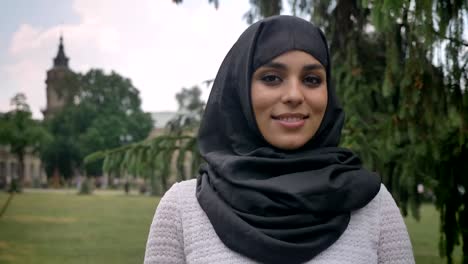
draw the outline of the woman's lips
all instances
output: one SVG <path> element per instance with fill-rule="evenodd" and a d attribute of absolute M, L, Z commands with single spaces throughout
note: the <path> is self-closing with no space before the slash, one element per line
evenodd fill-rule
<path fill-rule="evenodd" d="M 299 128 L 303 126 L 305 123 L 305 119 L 309 118 L 309 116 L 304 114 L 298 113 L 284 113 L 286 114 L 274 115 L 273 114 L 272 119 L 279 123 L 282 126 L 286 128 L 293 129 Z"/>

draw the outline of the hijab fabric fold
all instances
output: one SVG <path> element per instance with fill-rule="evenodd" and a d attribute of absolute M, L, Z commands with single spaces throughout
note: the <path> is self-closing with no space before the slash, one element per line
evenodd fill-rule
<path fill-rule="evenodd" d="M 261 263 L 302 263 L 308 261 L 333 244 L 347 228 L 351 211 L 361 208 L 374 198 L 380 187 L 380 177 L 364 169 L 359 158 L 350 150 L 338 147 L 344 120 L 344 114 L 330 81 L 331 72 L 329 52 L 325 38 L 321 30 L 303 19 L 289 16 L 277 16 L 262 20 L 250 26 L 240 37 L 226 56 L 216 76 L 199 131 L 198 140 L 200 152 L 206 163 L 200 167 L 197 183 L 196 195 L 200 205 L 205 212 L 222 242 L 230 249 Z M 287 151 L 273 147 L 263 138 L 257 126 L 251 100 L 251 78 L 256 69 L 280 55 L 291 50 L 304 51 L 316 58 L 326 69 L 327 77 L 328 102 L 324 117 L 318 130 L 312 139 L 299 149 Z"/>

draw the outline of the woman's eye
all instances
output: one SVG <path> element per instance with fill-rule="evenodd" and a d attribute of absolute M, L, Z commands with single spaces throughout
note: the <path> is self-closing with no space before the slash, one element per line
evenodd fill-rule
<path fill-rule="evenodd" d="M 261 78 L 261 80 L 267 84 L 270 84 L 271 85 L 279 83 L 281 80 L 281 78 L 279 76 L 270 74 L 268 75 L 266 75 Z"/>
<path fill-rule="evenodd" d="M 320 77 L 314 76 L 306 76 L 304 79 L 304 83 L 309 86 L 318 86 L 322 83 L 322 79 Z"/>

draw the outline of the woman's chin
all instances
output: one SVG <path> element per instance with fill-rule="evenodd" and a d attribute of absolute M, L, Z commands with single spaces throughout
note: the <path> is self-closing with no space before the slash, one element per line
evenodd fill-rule
<path fill-rule="evenodd" d="M 269 143 L 275 147 L 280 149 L 287 150 L 293 150 L 298 149 L 305 145 L 307 141 L 307 139 L 300 138 L 296 137 L 286 136 L 285 136 L 278 138 L 269 140 Z"/>

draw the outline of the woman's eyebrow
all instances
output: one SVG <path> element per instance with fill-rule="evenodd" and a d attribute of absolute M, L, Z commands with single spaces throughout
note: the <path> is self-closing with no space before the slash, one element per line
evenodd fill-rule
<path fill-rule="evenodd" d="M 325 72 L 325 69 L 323 65 L 316 63 L 317 64 L 313 64 L 305 65 L 303 68 L 303 70 L 307 71 L 316 70 L 324 70 Z"/>
<path fill-rule="evenodd" d="M 279 70 L 286 70 L 287 68 L 288 67 L 284 64 L 275 62 L 269 62 L 262 66 L 262 67 L 278 69 Z"/>
<path fill-rule="evenodd" d="M 285 64 L 276 62 L 269 62 L 261 67 L 270 68 L 281 70 L 287 70 L 288 67 Z M 304 65 L 303 70 L 307 71 L 316 70 L 325 70 L 324 66 L 318 63 L 316 63 L 312 64 Z"/>

